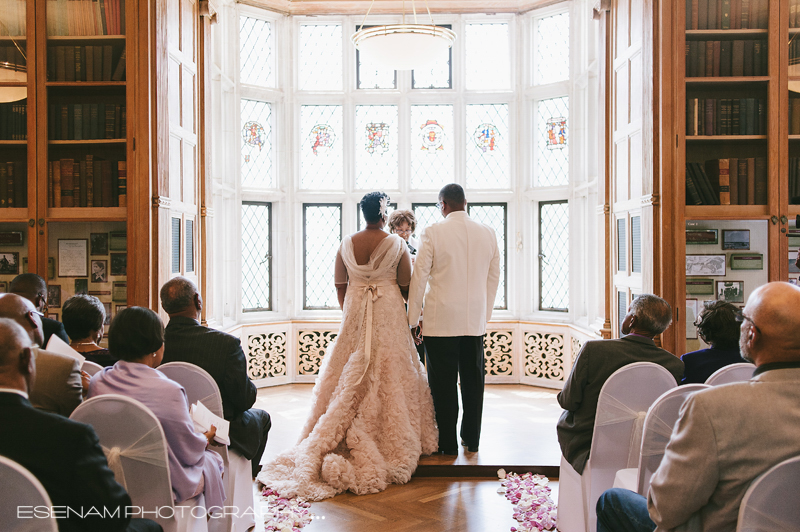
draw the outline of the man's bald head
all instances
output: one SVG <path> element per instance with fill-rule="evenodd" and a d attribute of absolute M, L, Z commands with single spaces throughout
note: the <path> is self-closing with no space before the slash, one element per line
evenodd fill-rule
<path fill-rule="evenodd" d="M 17 294 L 31 301 L 38 310 L 43 311 L 47 301 L 47 285 L 45 280 L 39 275 L 32 273 L 25 273 L 19 275 L 12 280 L 9 285 L 9 293 Z"/>
<path fill-rule="evenodd" d="M 197 287 L 190 279 L 181 276 L 177 276 L 166 282 L 161 288 L 160 293 L 162 308 L 171 316 L 186 316 L 196 320 L 202 307 L 202 302 Z"/>
<path fill-rule="evenodd" d="M 0 318 L 0 387 L 19 389 L 27 392 L 34 373 L 34 364 L 30 348 L 31 341 L 26 331 L 16 321 L 5 318 Z"/>
<path fill-rule="evenodd" d="M 14 321 L 24 329 L 28 333 L 30 340 L 36 344 L 42 345 L 43 341 L 43 336 L 41 320 L 36 309 L 31 301 L 18 295 L 17 294 L 0 294 L 0 318 L 6 318 Z"/>
<path fill-rule="evenodd" d="M 785 282 L 773 282 L 761 286 L 752 292 L 743 311 L 745 318 L 741 328 L 740 347 L 743 356 L 757 365 L 774 362 L 800 361 L 800 312 L 800 288 Z"/>

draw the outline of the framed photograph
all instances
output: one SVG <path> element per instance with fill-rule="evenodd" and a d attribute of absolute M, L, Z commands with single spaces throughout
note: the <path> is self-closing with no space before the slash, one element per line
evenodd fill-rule
<path fill-rule="evenodd" d="M 750 230 L 722 230 L 722 249 L 727 250 L 750 250 Z"/>
<path fill-rule="evenodd" d="M 22 260 L 22 273 L 24 274 L 28 273 L 28 259 L 27 257 L 23 257 Z"/>
<path fill-rule="evenodd" d="M 0 274 L 17 275 L 20 273 L 20 261 L 19 252 L 0 252 Z"/>
<path fill-rule="evenodd" d="M 107 326 L 108 324 L 109 326 L 111 321 L 112 315 L 111 317 L 112 311 L 112 307 L 110 302 L 103 302 L 103 304 L 105 311 L 105 318 L 103 324 Z"/>
<path fill-rule="evenodd" d="M 797 261 L 797 254 L 793 252 L 789 252 L 788 257 L 788 269 L 789 273 L 800 273 L 800 267 L 799 269 L 796 263 Z"/>
<path fill-rule="evenodd" d="M 0 282 L 0 293 L 6 293 L 7 291 L 7 282 Z"/>
<path fill-rule="evenodd" d="M 24 237 L 22 232 L 12 231 L 4 231 L 0 233 L 0 245 L 7 246 L 22 246 L 24 242 Z"/>
<path fill-rule="evenodd" d="M 698 313 L 698 299 L 686 299 L 686 312 L 685 316 L 686 324 L 686 339 L 694 339 L 698 338 L 697 328 L 694 324 Z"/>
<path fill-rule="evenodd" d="M 104 256 L 109 254 L 109 237 L 108 233 L 90 233 L 90 255 L 95 256 Z"/>
<path fill-rule="evenodd" d="M 108 282 L 108 260 L 91 260 L 91 279 L 90 277 L 92 283 L 103 283 Z"/>
<path fill-rule="evenodd" d="M 113 276 L 123 276 L 127 275 L 127 253 L 111 253 L 111 270 L 110 274 Z"/>
<path fill-rule="evenodd" d="M 790 278 L 788 282 L 790 283 L 788 284 L 796 285 L 797 287 L 798 283 L 798 279 L 796 278 Z"/>
<path fill-rule="evenodd" d="M 117 302 L 127 302 L 127 284 L 126 280 L 121 282 L 113 282 L 112 297 L 112 301 Z"/>
<path fill-rule="evenodd" d="M 788 229 L 787 233 L 788 241 L 789 248 L 793 249 L 800 248 L 800 229 Z"/>
<path fill-rule="evenodd" d="M 88 294 L 88 279 L 82 278 L 78 278 L 80 279 L 75 279 L 74 284 L 75 291 L 73 292 L 76 294 Z"/>
<path fill-rule="evenodd" d="M 88 277 L 88 240 L 84 239 L 72 239 L 74 240 L 58 239 L 58 277 Z"/>
<path fill-rule="evenodd" d="M 714 295 L 714 279 L 686 279 L 686 295 Z"/>
<path fill-rule="evenodd" d="M 686 255 L 686 276 L 726 276 L 726 257 L 723 253 L 722 255 Z"/>
<path fill-rule="evenodd" d="M 686 229 L 686 245 L 711 245 L 718 244 L 718 229 Z"/>
<path fill-rule="evenodd" d="M 55 258 L 51 257 L 48 258 L 47 270 L 48 280 L 51 280 L 55 278 Z"/>
<path fill-rule="evenodd" d="M 119 304 L 115 306 L 115 314 L 127 308 L 127 305 L 121 305 Z"/>
<path fill-rule="evenodd" d="M 47 291 L 48 307 L 55 308 L 61 307 L 61 285 L 47 285 Z"/>
<path fill-rule="evenodd" d="M 763 254 L 731 254 L 731 270 L 763 270 Z"/>
<path fill-rule="evenodd" d="M 126 231 L 113 231 L 109 233 L 109 249 L 112 251 L 127 251 L 127 235 Z"/>
<path fill-rule="evenodd" d="M 744 303 L 744 281 L 716 281 L 716 291 L 717 299 L 723 301 L 731 303 Z"/>
<path fill-rule="evenodd" d="M 59 319 L 59 312 L 47 311 L 47 317 L 54 320 L 58 321 Z"/>

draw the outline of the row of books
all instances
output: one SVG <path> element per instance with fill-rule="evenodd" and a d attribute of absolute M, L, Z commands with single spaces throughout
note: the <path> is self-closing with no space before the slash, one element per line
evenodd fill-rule
<path fill-rule="evenodd" d="M 26 36 L 26 6 L 27 2 L 24 0 L 6 0 L 2 5 L 3 12 L 2 19 L 3 23 L 0 27 L 0 36 Z"/>
<path fill-rule="evenodd" d="M 800 158 L 789 158 L 789 168 L 788 183 L 790 202 L 788 203 L 795 205 L 800 204 Z"/>
<path fill-rule="evenodd" d="M 47 35 L 54 36 L 125 35 L 125 0 L 47 0 Z"/>
<path fill-rule="evenodd" d="M 27 166 L 25 161 L 11 161 L 4 164 L 0 163 L 0 208 L 12 208 L 27 207 Z"/>
<path fill-rule="evenodd" d="M 685 180 L 687 205 L 767 205 L 767 160 L 763 157 L 756 158 L 734 158 L 709 160 L 704 163 L 687 163 Z"/>
<path fill-rule="evenodd" d="M 0 104 L 0 140 L 27 140 L 27 100 L 23 100 L 19 102 L 6 103 Z"/>
<path fill-rule="evenodd" d="M 126 106 L 118 104 L 100 104 L 73 104 L 49 105 L 48 120 L 49 140 L 120 139 L 126 137 Z"/>
<path fill-rule="evenodd" d="M 685 49 L 686 58 L 685 65 L 685 77 L 720 77 L 743 76 L 768 76 L 768 65 L 767 42 L 760 40 L 735 40 L 733 41 L 687 41 Z"/>
<path fill-rule="evenodd" d="M 724 29 L 768 29 L 769 0 L 685 0 L 686 10 L 686 30 Z"/>
<path fill-rule="evenodd" d="M 79 160 L 68 158 L 50 161 L 48 172 L 48 206 L 53 207 L 111 207 L 127 205 L 127 166 L 125 160 L 115 161 L 106 160 L 87 154 L 84 159 Z"/>
<path fill-rule="evenodd" d="M 96 45 L 94 46 L 53 46 L 48 49 L 47 64 L 47 75 L 49 81 L 121 81 L 125 79 L 126 59 L 126 51 L 124 47 L 115 49 L 112 45 Z"/>
<path fill-rule="evenodd" d="M 767 130 L 766 119 L 766 100 L 755 98 L 727 99 L 713 99 L 691 98 L 686 103 L 686 136 L 721 135 L 765 135 Z"/>

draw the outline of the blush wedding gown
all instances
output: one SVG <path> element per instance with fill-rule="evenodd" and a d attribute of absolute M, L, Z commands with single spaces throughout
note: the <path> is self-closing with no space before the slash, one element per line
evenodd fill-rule
<path fill-rule="evenodd" d="M 388 235 L 376 246 L 367 265 L 357 265 L 350 236 L 344 238 L 340 251 L 349 279 L 339 335 L 324 357 L 313 392 L 312 408 L 297 445 L 263 467 L 256 480 L 286 497 L 299 497 L 312 501 L 325 499 L 347 490 L 357 494 L 377 493 L 392 483 L 402 484 L 409 481 L 418 464 L 419 457 L 437 451 L 438 437 L 430 391 L 407 321 L 403 300 L 397 282 L 399 262 L 404 253 L 408 253 L 405 241 L 396 235 Z"/>

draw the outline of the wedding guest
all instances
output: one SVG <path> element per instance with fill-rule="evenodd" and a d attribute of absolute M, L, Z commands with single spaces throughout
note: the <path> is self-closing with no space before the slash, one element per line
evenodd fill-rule
<path fill-rule="evenodd" d="M 30 337 L 20 325 L 4 317 L 0 321 L 0 424 L 6 437 L 0 438 L 0 454 L 20 464 L 32 473 L 43 485 L 53 506 L 64 509 L 65 517 L 57 519 L 59 532 L 73 532 L 162 531 L 159 525 L 147 519 L 129 519 L 124 509 L 133 503 L 124 488 L 117 483 L 108 465 L 97 436 L 91 426 L 33 408 L 28 397 L 31 382 L 38 373 Z M 24 508 L 18 508 L 18 514 L 26 515 Z M 91 508 L 96 508 L 97 512 L 87 512 Z M 74 510 L 66 513 L 67 508 Z M 10 526 L 14 529 L 13 519 Z"/>
<path fill-rule="evenodd" d="M 78 294 L 66 300 L 62 310 L 62 318 L 65 329 L 71 340 L 70 346 L 81 354 L 88 360 L 104 367 L 113 365 L 116 361 L 110 354 L 108 349 L 100 347 L 99 343 L 103 337 L 105 317 L 105 308 L 98 298 L 84 294 Z"/>
<path fill-rule="evenodd" d="M 684 376 L 679 384 L 703 383 L 718 369 L 731 364 L 744 362 L 740 354 L 739 346 L 740 324 L 736 321 L 740 310 L 732 304 L 722 301 L 705 301 L 703 309 L 695 322 L 700 338 L 712 347 L 683 354 L 681 358 L 685 365 Z"/>
<path fill-rule="evenodd" d="M 230 422 L 229 434 L 231 442 L 230 447 L 251 462 L 252 473 L 255 477 L 260 470 L 260 461 L 266 445 L 271 423 L 269 414 L 264 410 L 253 408 L 256 398 L 256 388 L 247 374 L 247 362 L 239 339 L 226 333 L 202 326 L 199 322 L 203 303 L 197 288 L 192 281 L 184 277 L 175 277 L 164 284 L 160 292 L 162 307 L 169 315 L 170 319 L 165 332 L 164 362 L 182 361 L 197 365 L 209 373 L 218 385 L 222 399 L 224 418 Z"/>
<path fill-rule="evenodd" d="M 175 502 L 180 503 L 204 493 L 206 508 L 221 506 L 225 499 L 222 477 L 223 465 L 220 455 L 206 448 L 214 437 L 215 429 L 203 434 L 195 431 L 185 391 L 182 387 L 155 369 L 162 361 L 164 350 L 164 329 L 160 319 L 153 311 L 142 307 L 128 307 L 118 313 L 112 322 L 109 331 L 109 350 L 119 361 L 113 366 L 105 368 L 93 376 L 89 388 L 89 397 L 107 394 L 117 394 L 133 398 L 148 407 L 159 420 L 167 441 L 169 468 Z"/>
<path fill-rule="evenodd" d="M 740 345 L 743 358 L 758 366 L 750 381 L 714 387 L 691 394 L 684 403 L 661 464 L 652 477 L 647 498 L 629 490 L 613 489 L 603 493 L 597 503 L 597 532 L 644 532 L 673 530 L 679 532 L 701 530 L 735 532 L 742 498 L 754 479 L 784 460 L 800 455 L 800 335 L 800 318 L 796 310 L 800 305 L 800 288 L 786 283 L 774 282 L 758 287 L 750 296 L 741 317 Z M 764 530 L 778 530 L 783 528 L 764 515 Z M 796 494 L 779 493 L 776 495 L 796 498 Z M 790 529 L 796 529 L 796 523 L 787 524 Z"/>
<path fill-rule="evenodd" d="M 27 332 L 34 346 L 32 350 L 38 370 L 30 391 L 30 401 L 35 408 L 68 417 L 82 401 L 84 390 L 88 387 L 89 375 L 81 371 L 78 360 L 69 356 L 50 352 L 39 347 L 43 342 L 41 319 L 41 313 L 34 308 L 33 304 L 27 299 L 15 294 L 0 294 L 0 318 L 7 318 L 15 321 Z"/>
<path fill-rule="evenodd" d="M 412 266 L 415 264 L 416 254 L 419 247 L 419 243 L 412 235 L 416 228 L 416 220 L 412 211 L 406 210 L 395 210 L 390 214 L 388 223 L 391 234 L 396 234 L 405 240 L 410 253 Z M 418 327 L 414 330 L 413 335 L 417 351 L 421 362 L 425 364 L 425 347 Z"/>
<path fill-rule="evenodd" d="M 38 312 L 45 313 L 47 308 L 47 285 L 45 280 L 37 274 L 31 273 L 25 273 L 19 275 L 12 280 L 9 285 L 9 292 L 23 297 L 31 301 Z M 45 349 L 50 338 L 54 334 L 66 343 L 69 343 L 69 339 L 63 325 L 59 321 L 42 316 L 41 319 L 43 330 L 43 339 L 40 345 Z"/>
<path fill-rule="evenodd" d="M 562 390 L 557 396 L 558 402 L 564 410 L 557 424 L 558 439 L 564 457 L 580 475 L 589 457 L 599 395 L 603 384 L 618 369 L 635 362 L 651 362 L 665 367 L 674 377 L 677 384 L 683 375 L 684 365 L 676 356 L 656 346 L 653 339 L 667 329 L 673 319 L 670 305 L 662 298 L 649 294 L 638 295 L 631 303 L 621 326 L 622 338 L 586 342 L 580 351 Z"/>

